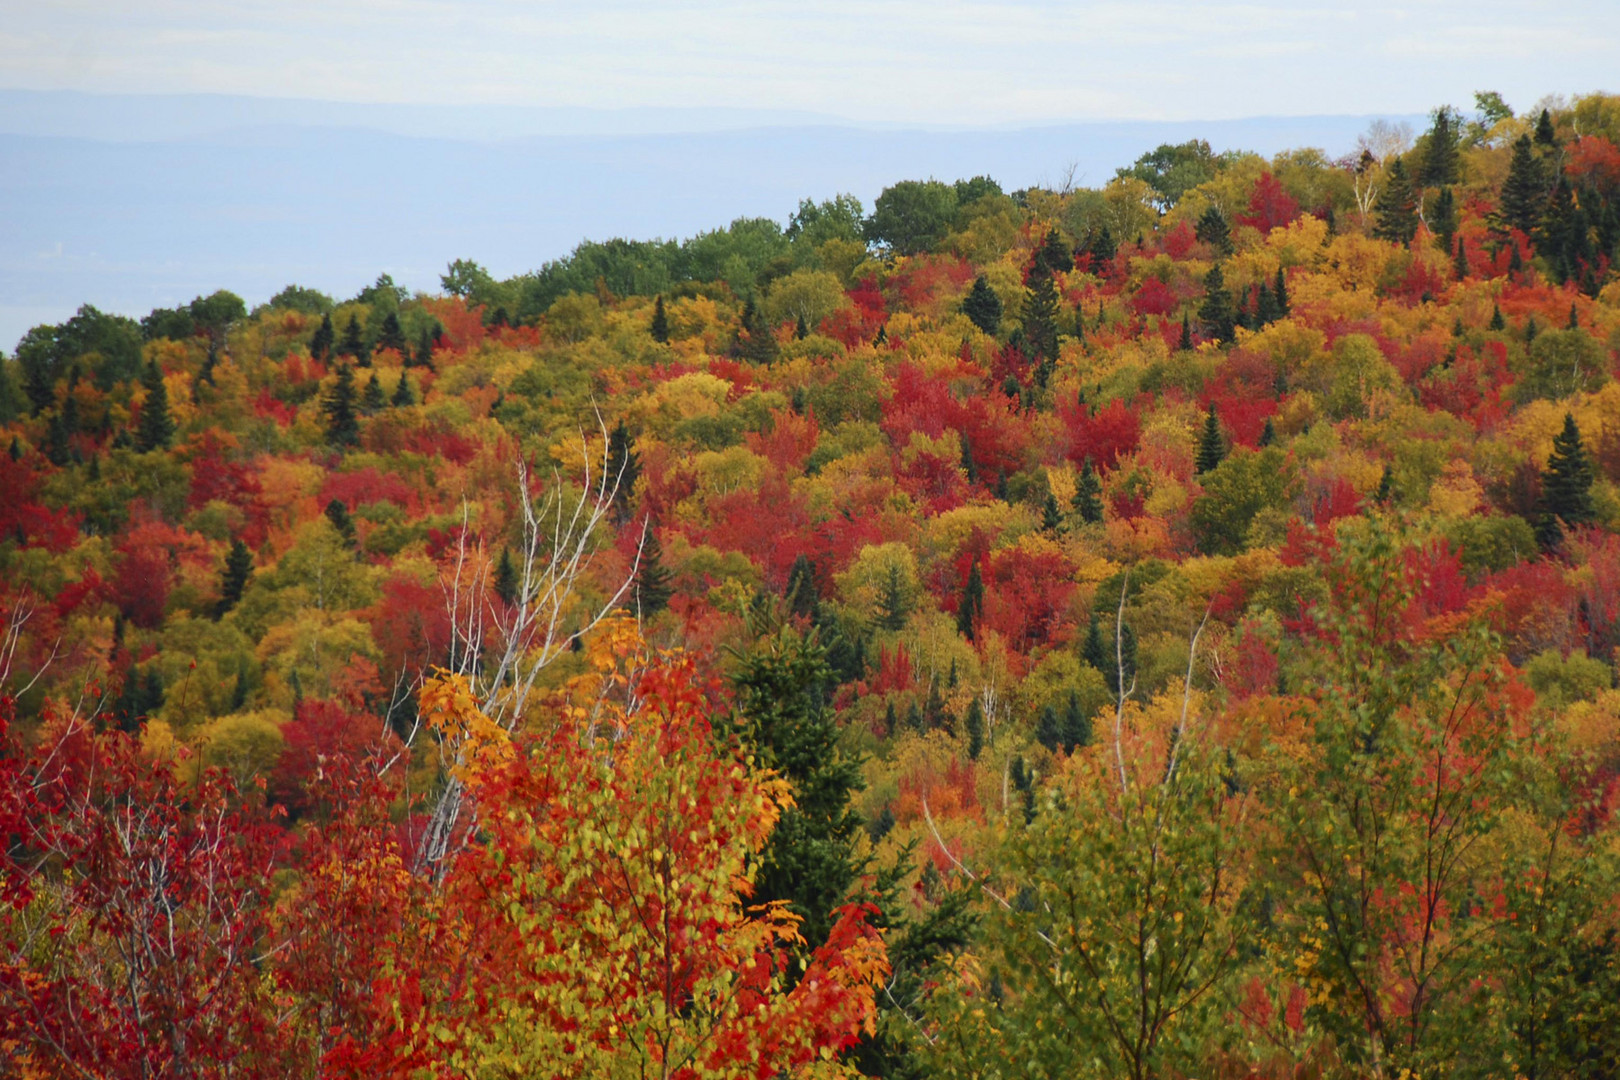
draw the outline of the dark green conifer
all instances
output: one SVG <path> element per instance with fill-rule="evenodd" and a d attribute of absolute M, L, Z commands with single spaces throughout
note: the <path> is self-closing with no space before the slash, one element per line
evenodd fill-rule
<path fill-rule="evenodd" d="M 1062 526 L 1063 516 L 1055 495 L 1049 492 L 1043 505 L 1042 514 L 1043 529 L 1047 531 L 1056 531 Z"/>
<path fill-rule="evenodd" d="M 1069 754 L 1080 748 L 1090 745 L 1093 735 L 1091 718 L 1082 709 L 1077 692 L 1072 690 L 1068 693 L 1061 724 L 1064 749 Z"/>
<path fill-rule="evenodd" d="M 1542 515 L 1537 524 L 1538 538 L 1547 549 L 1557 548 L 1562 540 L 1564 526 L 1575 527 L 1587 524 L 1596 519 L 1596 510 L 1591 495 L 1595 472 L 1592 461 L 1584 447 L 1579 429 L 1572 415 L 1567 413 L 1561 433 L 1554 438 L 1553 449 L 1542 477 Z"/>
<path fill-rule="evenodd" d="M 752 363 L 763 366 L 774 362 L 779 354 L 779 348 L 772 330 L 759 310 L 752 297 L 748 297 L 742 313 L 739 340 L 740 354 Z"/>
<path fill-rule="evenodd" d="M 641 553 L 634 586 L 639 612 L 643 617 L 651 617 L 666 608 L 673 593 L 671 582 L 672 575 L 662 562 L 662 551 L 656 528 L 649 523 Z"/>
<path fill-rule="evenodd" d="M 1470 272 L 1470 264 L 1468 259 L 1465 241 L 1460 236 L 1455 240 L 1453 271 L 1455 280 L 1459 282 L 1466 280 Z"/>
<path fill-rule="evenodd" d="M 1055 280 L 1042 264 L 1038 263 L 1031 272 L 1027 283 L 1022 328 L 1035 356 L 1043 360 L 1056 360 L 1058 347 L 1057 318 L 1059 303 Z"/>
<path fill-rule="evenodd" d="M 381 325 L 377 342 L 377 349 L 392 349 L 404 357 L 408 354 L 407 343 L 399 320 L 396 313 L 390 311 L 384 318 Z"/>
<path fill-rule="evenodd" d="M 1451 250 L 1458 226 L 1457 211 L 1454 195 L 1451 188 L 1447 186 L 1441 188 L 1435 199 L 1433 211 L 1430 217 L 1431 232 L 1440 242 L 1444 249 Z"/>
<path fill-rule="evenodd" d="M 1507 175 L 1499 192 L 1498 205 L 1493 220 L 1499 230 L 1516 229 L 1529 236 L 1539 223 L 1545 201 L 1546 184 L 1541 165 L 1533 153 L 1530 137 L 1522 134 L 1514 145 Z"/>
<path fill-rule="evenodd" d="M 809 336 L 809 328 L 804 316 L 802 314 L 798 316 L 795 327 L 795 339 L 801 341 Z"/>
<path fill-rule="evenodd" d="M 1392 473 L 1387 464 L 1383 469 L 1379 485 L 1375 495 L 1375 502 L 1382 504 L 1388 503 L 1392 494 Z"/>
<path fill-rule="evenodd" d="M 893 699 L 886 699 L 884 726 L 885 736 L 892 738 L 898 734 L 898 719 Z"/>
<path fill-rule="evenodd" d="M 967 739 L 967 752 L 970 760 L 977 760 L 982 752 L 984 744 L 985 728 L 983 709 L 976 695 L 970 702 L 964 720 L 964 726 Z"/>
<path fill-rule="evenodd" d="M 1039 710 L 1034 734 L 1037 741 L 1048 750 L 1055 753 L 1062 748 L 1063 742 L 1062 726 L 1056 710 L 1048 703 Z"/>
<path fill-rule="evenodd" d="M 1226 217 L 1212 202 L 1200 216 L 1195 227 L 1195 235 L 1199 241 L 1210 244 L 1216 253 L 1217 260 L 1233 252 L 1230 225 Z"/>
<path fill-rule="evenodd" d="M 1182 351 L 1190 351 L 1194 346 L 1190 323 L 1190 315 L 1184 311 L 1181 326 L 1181 333 L 1177 348 Z"/>
<path fill-rule="evenodd" d="M 1090 619 L 1086 636 L 1082 644 L 1081 655 L 1083 660 L 1100 673 L 1106 676 L 1114 665 L 1101 634 L 1098 616 L 1094 611 Z"/>
<path fill-rule="evenodd" d="M 64 467 L 72 461 L 72 449 L 70 432 L 62 408 L 52 412 L 47 428 L 45 455 L 48 461 L 55 466 Z"/>
<path fill-rule="evenodd" d="M 990 286 L 985 275 L 978 275 L 969 293 L 962 303 L 962 311 L 976 327 L 986 334 L 995 335 L 998 331 L 1003 310 L 1003 306 L 999 297 Z"/>
<path fill-rule="evenodd" d="M 1385 184 L 1376 201 L 1377 222 L 1372 233 L 1377 238 L 1404 245 L 1410 243 L 1415 236 L 1419 223 L 1416 199 L 1408 172 L 1402 159 L 1396 158 L 1390 165 L 1385 178 Z"/>
<path fill-rule="evenodd" d="M 434 336 L 428 328 L 424 327 L 420 332 L 414 362 L 418 366 L 432 369 L 435 343 Z"/>
<path fill-rule="evenodd" d="M 1533 313 L 1528 316 L 1525 328 L 1525 337 L 1527 345 L 1534 342 L 1539 333 L 1539 326 Z"/>
<path fill-rule="evenodd" d="M 1117 255 L 1117 245 L 1109 226 L 1105 223 L 1090 237 L 1087 250 L 1093 261 L 1093 269 L 1099 273 L 1104 271 Z"/>
<path fill-rule="evenodd" d="M 967 580 L 964 585 L 957 609 L 957 630 L 969 641 L 975 640 L 977 622 L 982 616 L 985 591 L 978 560 L 976 557 L 972 562 Z"/>
<path fill-rule="evenodd" d="M 666 345 L 670 339 L 669 324 L 663 296 L 660 294 L 655 297 L 655 303 L 650 325 L 650 334 L 654 341 Z"/>
<path fill-rule="evenodd" d="M 1488 330 L 1497 332 L 1504 331 L 1506 327 L 1505 321 L 1498 304 L 1493 303 L 1493 313 L 1488 325 Z"/>
<path fill-rule="evenodd" d="M 220 577 L 220 597 L 216 610 L 216 619 L 229 611 L 239 602 L 252 575 L 253 563 L 251 552 L 241 539 L 234 539 L 227 555 Z"/>
<path fill-rule="evenodd" d="M 1232 296 L 1226 289 L 1221 267 L 1218 263 L 1209 270 L 1204 279 L 1205 297 L 1199 309 L 1199 314 L 1207 337 L 1221 344 L 1229 343 L 1233 340 L 1237 314 Z"/>
<path fill-rule="evenodd" d="M 381 411 L 387 403 L 377 372 L 374 370 L 363 392 L 361 402 L 361 411 L 366 415 L 373 415 Z"/>
<path fill-rule="evenodd" d="M 796 616 L 814 618 L 819 610 L 819 588 L 815 579 L 814 567 L 807 555 L 801 553 L 796 558 L 790 568 L 784 595 L 791 613 Z"/>
<path fill-rule="evenodd" d="M 1435 111 L 1427 137 L 1422 164 L 1423 169 L 1420 183 L 1427 187 L 1444 189 L 1458 181 L 1460 160 L 1458 145 L 1459 128 L 1457 114 L 1448 106 L 1443 106 Z"/>
<path fill-rule="evenodd" d="M 415 404 L 414 394 L 411 389 L 407 372 L 402 369 L 394 391 L 390 398 L 390 404 L 395 407 L 407 407 Z"/>
<path fill-rule="evenodd" d="M 346 546 L 354 547 L 356 543 L 356 533 L 354 524 L 345 502 L 337 498 L 329 501 L 324 509 L 324 515 L 338 533 L 343 540 Z"/>
<path fill-rule="evenodd" d="M 878 625 L 885 631 L 896 632 L 904 628 L 910 613 L 903 591 L 899 566 L 891 564 L 878 603 Z"/>
<path fill-rule="evenodd" d="M 497 563 L 493 584 L 493 589 L 496 595 L 505 605 L 514 606 L 518 603 L 520 583 L 509 548 L 503 547 L 500 558 Z"/>
<path fill-rule="evenodd" d="M 316 359 L 324 360 L 329 356 L 336 342 L 336 337 L 330 314 L 323 314 L 321 323 L 314 334 L 310 343 L 310 355 Z"/>
<path fill-rule="evenodd" d="M 1273 291 L 1274 301 L 1279 312 L 1279 317 L 1287 317 L 1291 312 L 1291 304 L 1287 288 L 1286 275 L 1283 268 L 1280 264 L 1275 277 Z"/>
<path fill-rule="evenodd" d="M 1072 504 L 1082 521 L 1087 524 L 1097 524 L 1102 522 L 1104 513 L 1101 498 L 1101 485 L 1089 455 L 1085 460 L 1077 482 Z"/>
<path fill-rule="evenodd" d="M 361 366 L 369 365 L 369 351 L 365 345 L 357 315 L 351 314 L 338 349 L 338 355 L 351 357 Z"/>
<path fill-rule="evenodd" d="M 1580 325 L 1578 316 L 1577 305 L 1572 302 L 1570 308 L 1566 329 L 1571 330 L 1579 329 Z"/>
<path fill-rule="evenodd" d="M 1196 473 L 1201 475 L 1209 472 L 1216 468 L 1226 456 L 1226 449 L 1219 420 L 1212 402 L 1208 409 L 1198 448 L 1195 465 Z"/>
<path fill-rule="evenodd" d="M 1555 129 L 1548 109 L 1544 108 L 1539 115 L 1534 132 L 1534 141 L 1539 146 L 1549 149 L 1557 147 L 1557 139 Z"/>
<path fill-rule="evenodd" d="M 341 448 L 358 445 L 360 432 L 356 407 L 356 393 L 352 370 L 346 362 L 338 365 L 334 384 L 322 402 L 322 408 L 327 420 L 326 429 L 327 438 L 330 443 Z"/>
<path fill-rule="evenodd" d="M 12 462 L 20 461 L 23 456 L 23 450 L 19 437 L 13 435 L 8 452 Z"/>
<path fill-rule="evenodd" d="M 169 411 L 166 388 L 162 373 L 154 361 L 149 361 L 143 373 L 141 381 L 146 391 L 137 429 L 137 450 L 145 452 L 168 447 L 172 440 L 176 427 Z"/>
<path fill-rule="evenodd" d="M 1269 416 L 1265 419 L 1262 431 L 1257 441 L 1257 447 L 1262 448 L 1274 445 L 1277 437 L 1273 418 Z"/>

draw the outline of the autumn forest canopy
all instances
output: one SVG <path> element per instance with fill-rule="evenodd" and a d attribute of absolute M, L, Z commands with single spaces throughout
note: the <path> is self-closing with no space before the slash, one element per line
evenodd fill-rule
<path fill-rule="evenodd" d="M 505 281 L 465 258 L 446 267 L 439 294 L 409 294 L 386 275 L 346 300 L 293 284 L 256 308 L 224 290 L 135 320 L 94 309 L 30 331 L 0 366 L 0 1055 L 20 1077 L 1108 1077 L 1611 1077 L 1620 1058 L 1620 96 L 1557 98 L 1521 114 L 1484 92 L 1467 109 L 1437 107 L 1424 130 L 1374 123 L 1352 155 L 1217 153 L 1199 140 L 1149 150 L 1100 187 L 1005 191 L 992 177 L 899 181 L 866 206 L 848 194 L 679 240 L 602 240 Z"/>

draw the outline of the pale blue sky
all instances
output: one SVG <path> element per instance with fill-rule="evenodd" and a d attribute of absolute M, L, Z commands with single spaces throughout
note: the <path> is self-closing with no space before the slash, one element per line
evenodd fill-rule
<path fill-rule="evenodd" d="M 733 106 L 820 112 L 858 121 L 936 124 L 1015 124 L 1064 119 L 1207 119 L 1263 115 L 1414 113 L 1445 102 L 1467 107 L 1474 89 L 1497 89 L 1520 110 L 1545 94 L 1619 88 L 1620 12 L 1615 0 L 1352 3 L 1314 0 L 1190 3 L 1163 2 L 1003 3 L 916 0 L 689 2 L 454 0 L 0 0 L 0 87 L 108 92 L 202 92 L 369 102 L 618 107 Z"/>

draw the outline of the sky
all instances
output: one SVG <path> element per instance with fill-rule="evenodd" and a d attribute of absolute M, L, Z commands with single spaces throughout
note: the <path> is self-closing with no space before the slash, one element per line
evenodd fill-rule
<path fill-rule="evenodd" d="M 1613 0 L 1418 0 L 1406 3 L 1252 0 L 1248 2 L 963 2 L 959 0 L 860 0 L 856 2 L 681 0 L 236 0 L 0 0 L 0 87 L 118 93 L 212 93 L 379 103 L 613 108 L 738 106 L 811 112 L 859 122 L 975 126 L 1106 119 L 1172 120 L 1425 111 L 1444 101 L 1467 108 L 1475 90 L 1495 89 L 1520 110 L 1547 94 L 1619 89 L 1620 5 Z"/>

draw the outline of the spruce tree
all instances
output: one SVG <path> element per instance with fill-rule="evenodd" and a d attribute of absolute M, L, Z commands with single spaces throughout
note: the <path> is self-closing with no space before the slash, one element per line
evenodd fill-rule
<path fill-rule="evenodd" d="M 1459 177 L 1458 123 L 1456 113 L 1448 106 L 1443 106 L 1435 111 L 1430 129 L 1427 136 L 1421 181 L 1423 186 L 1444 189 L 1457 182 Z"/>
<path fill-rule="evenodd" d="M 803 919 L 800 929 L 809 952 L 827 941 L 834 911 L 849 899 L 862 866 L 855 845 L 860 823 L 849 802 L 862 785 L 859 763 L 843 754 L 838 721 L 824 703 L 830 673 L 820 643 L 785 627 L 779 633 L 760 642 L 745 656 L 732 680 L 736 703 L 735 730 L 763 767 L 775 770 L 790 786 L 793 803 L 782 815 L 760 856 L 753 904 L 782 900 Z"/>
<path fill-rule="evenodd" d="M 374 370 L 363 392 L 361 402 L 361 411 L 366 415 L 373 415 L 381 411 L 387 405 L 387 400 L 383 392 L 378 374 Z"/>
<path fill-rule="evenodd" d="M 253 561 L 250 551 L 241 539 L 235 539 L 226 558 L 220 580 L 220 597 L 216 610 L 216 618 L 222 616 L 234 607 L 240 600 L 253 571 Z"/>
<path fill-rule="evenodd" d="M 964 720 L 964 727 L 967 740 L 967 752 L 970 760 L 977 761 L 984 747 L 985 727 L 983 710 L 978 697 L 974 696 L 970 702 Z"/>
<path fill-rule="evenodd" d="M 1207 337 L 1221 344 L 1229 343 L 1233 340 L 1236 320 L 1236 311 L 1231 294 L 1226 289 L 1221 267 L 1218 262 L 1209 270 L 1204 279 L 1205 297 L 1199 309 L 1199 314 Z"/>
<path fill-rule="evenodd" d="M 1276 440 L 1276 431 L 1272 417 L 1267 416 L 1262 431 L 1257 441 L 1257 447 L 1262 448 L 1274 445 Z"/>
<path fill-rule="evenodd" d="M 172 440 L 176 427 L 169 411 L 167 393 L 162 373 L 154 361 L 149 361 L 143 373 L 141 381 L 146 393 L 138 424 L 136 446 L 139 451 L 146 452 L 168 447 Z"/>
<path fill-rule="evenodd" d="M 1505 320 L 1500 310 L 1499 305 L 1493 302 L 1493 313 L 1488 326 L 1489 330 L 1498 332 L 1504 331 L 1506 327 Z"/>
<path fill-rule="evenodd" d="M 1042 514 L 1042 521 L 1043 529 L 1047 531 L 1056 531 L 1062 526 L 1063 518 L 1056 496 L 1049 492 L 1043 505 Z"/>
<path fill-rule="evenodd" d="M 1441 188 L 1435 200 L 1430 222 L 1432 232 L 1446 250 L 1450 250 L 1458 228 L 1457 210 L 1454 196 L 1451 188 L 1447 186 Z"/>
<path fill-rule="evenodd" d="M 1101 498 L 1101 485 L 1089 455 L 1085 460 L 1077 482 L 1072 504 L 1082 521 L 1087 524 L 1097 524 L 1102 522 L 1104 513 Z"/>
<path fill-rule="evenodd" d="M 1093 269 L 1101 273 L 1117 256 L 1117 244 L 1108 225 L 1104 222 L 1089 239 L 1087 250 L 1093 261 Z"/>
<path fill-rule="evenodd" d="M 1068 694 L 1061 722 L 1063 743 L 1066 752 L 1072 753 L 1077 749 L 1090 745 L 1093 735 L 1091 718 L 1082 709 L 1077 692 L 1071 690 Z"/>
<path fill-rule="evenodd" d="M 1283 268 L 1280 264 L 1275 279 L 1273 291 L 1274 301 L 1279 312 L 1279 317 L 1287 317 L 1291 312 L 1291 304 L 1287 288 L 1286 275 Z"/>
<path fill-rule="evenodd" d="M 1392 494 L 1392 473 L 1387 464 L 1383 469 L 1379 485 L 1375 494 L 1374 501 L 1379 504 L 1388 504 Z"/>
<path fill-rule="evenodd" d="M 655 304 L 649 330 L 652 339 L 661 344 L 667 344 L 670 339 L 669 325 L 663 296 L 660 294 L 655 297 Z"/>
<path fill-rule="evenodd" d="M 1055 753 L 1063 747 L 1063 731 L 1057 712 L 1051 705 L 1042 705 L 1038 715 L 1034 734 L 1037 741 L 1049 751 Z"/>
<path fill-rule="evenodd" d="M 1534 140 L 1537 145 L 1547 149 L 1555 148 L 1557 144 L 1556 132 L 1548 109 L 1544 108 L 1539 115 L 1534 132 Z"/>
<path fill-rule="evenodd" d="M 1190 315 L 1184 311 L 1181 326 L 1180 338 L 1178 344 L 1178 349 L 1182 351 L 1190 351 L 1194 346 L 1190 323 Z"/>
<path fill-rule="evenodd" d="M 1466 244 L 1463 238 L 1458 237 L 1455 242 L 1453 271 L 1454 279 L 1459 282 L 1466 280 L 1470 273 L 1471 269 L 1467 254 Z"/>
<path fill-rule="evenodd" d="M 1533 152 L 1530 137 L 1522 134 L 1514 145 L 1508 172 L 1499 193 L 1498 204 L 1493 220 L 1500 230 L 1516 229 L 1528 236 L 1533 232 L 1540 220 L 1545 199 L 1545 181 L 1541 166 Z"/>
<path fill-rule="evenodd" d="M 614 512 L 616 517 L 622 516 L 628 508 L 640 475 L 640 455 L 635 451 L 632 438 L 622 417 L 609 434 L 605 471 L 601 483 L 601 492 L 614 491 Z"/>
<path fill-rule="evenodd" d="M 656 528 L 649 523 L 642 548 L 634 584 L 635 596 L 639 612 L 644 617 L 651 617 L 666 608 L 673 593 L 670 571 L 663 565 L 661 544 L 658 538 Z"/>
<path fill-rule="evenodd" d="M 820 597 L 813 566 L 807 555 L 800 553 L 791 565 L 784 594 L 790 611 L 793 615 L 812 619 L 818 614 Z"/>
<path fill-rule="evenodd" d="M 356 533 L 354 524 L 345 502 L 337 498 L 329 501 L 324 509 L 324 515 L 348 547 L 353 548 L 356 543 Z"/>
<path fill-rule="evenodd" d="M 362 353 L 366 351 L 361 328 L 357 315 L 351 313 L 338 349 L 338 355 L 352 358 L 362 366 L 366 363 L 361 360 Z"/>
<path fill-rule="evenodd" d="M 327 420 L 326 431 L 328 442 L 341 448 L 358 445 L 360 432 L 356 408 L 356 393 L 352 370 L 347 363 L 338 365 L 335 383 L 321 404 Z"/>
<path fill-rule="evenodd" d="M 979 275 L 975 280 L 972 288 L 962 304 L 962 311 L 976 327 L 986 334 L 994 336 L 998 331 L 1003 310 L 1003 306 L 999 297 L 990 286 L 985 275 Z"/>
<path fill-rule="evenodd" d="M 1538 537 L 1546 548 L 1555 548 L 1563 538 L 1563 526 L 1574 527 L 1590 523 L 1597 517 L 1591 494 L 1595 473 L 1592 461 L 1584 447 L 1580 431 L 1572 415 L 1567 413 L 1563 429 L 1554 439 L 1553 449 L 1542 477 L 1542 516 L 1537 526 Z"/>
<path fill-rule="evenodd" d="M 764 366 L 774 362 L 779 354 L 779 348 L 773 332 L 758 309 L 752 297 L 746 301 L 741 318 L 739 341 L 741 355 L 754 364 Z"/>
<path fill-rule="evenodd" d="M 1255 313 L 1253 329 L 1257 330 L 1277 320 L 1281 315 L 1268 282 L 1262 281 L 1257 288 Z"/>
<path fill-rule="evenodd" d="M 910 613 L 903 591 L 899 566 L 890 565 L 878 603 L 878 625 L 885 631 L 896 632 L 904 628 Z"/>
<path fill-rule="evenodd" d="M 1215 469 L 1227 455 L 1218 417 L 1213 402 L 1208 409 L 1197 452 L 1195 468 L 1197 474 L 1202 475 Z"/>
<path fill-rule="evenodd" d="M 424 327 L 420 332 L 414 362 L 418 366 L 432 369 L 435 342 L 434 337 L 428 328 Z"/>
<path fill-rule="evenodd" d="M 390 404 L 395 407 L 407 407 L 415 404 L 415 399 L 411 389 L 407 373 L 402 369 L 394 391 L 390 398 Z"/>
<path fill-rule="evenodd" d="M 502 603 L 508 606 L 514 606 L 518 603 L 520 584 L 509 548 L 503 547 L 501 556 L 497 563 L 493 584 L 493 590 Z"/>
<path fill-rule="evenodd" d="M 982 616 L 985 591 L 978 560 L 974 558 L 958 604 L 956 624 L 958 631 L 969 641 L 974 641 L 977 622 Z"/>
<path fill-rule="evenodd" d="M 1414 191 L 1404 161 L 1397 157 L 1391 164 L 1385 177 L 1385 187 L 1376 200 L 1377 221 L 1372 234 L 1377 238 L 1404 245 L 1410 243 L 1415 236 L 1419 224 Z"/>
<path fill-rule="evenodd" d="M 1023 316 L 1022 329 L 1035 355 L 1044 361 L 1056 360 L 1058 347 L 1057 318 L 1059 303 L 1055 280 L 1042 264 L 1038 263 L 1028 278 Z"/>
<path fill-rule="evenodd" d="M 1196 223 L 1195 234 L 1199 241 L 1210 244 L 1215 251 L 1218 259 L 1232 253 L 1233 248 L 1230 226 L 1225 215 L 1212 203 L 1205 210 Z"/>
<path fill-rule="evenodd" d="M 804 316 L 802 314 L 797 317 L 794 331 L 796 340 L 802 341 L 809 336 L 809 328 Z"/>
<path fill-rule="evenodd" d="M 322 315 L 322 321 L 312 338 L 310 345 L 310 353 L 313 358 L 324 361 L 331 353 L 336 341 L 335 333 L 330 314 Z"/>
<path fill-rule="evenodd" d="M 380 328 L 377 344 L 377 349 L 392 349 L 404 357 L 408 354 L 408 350 L 406 340 L 399 320 L 396 313 L 390 311 L 384 318 Z"/>
<path fill-rule="evenodd" d="M 1090 619 L 1086 636 L 1083 642 L 1081 652 L 1082 659 L 1090 666 L 1106 677 L 1114 665 L 1101 633 L 1098 615 L 1094 612 Z"/>

